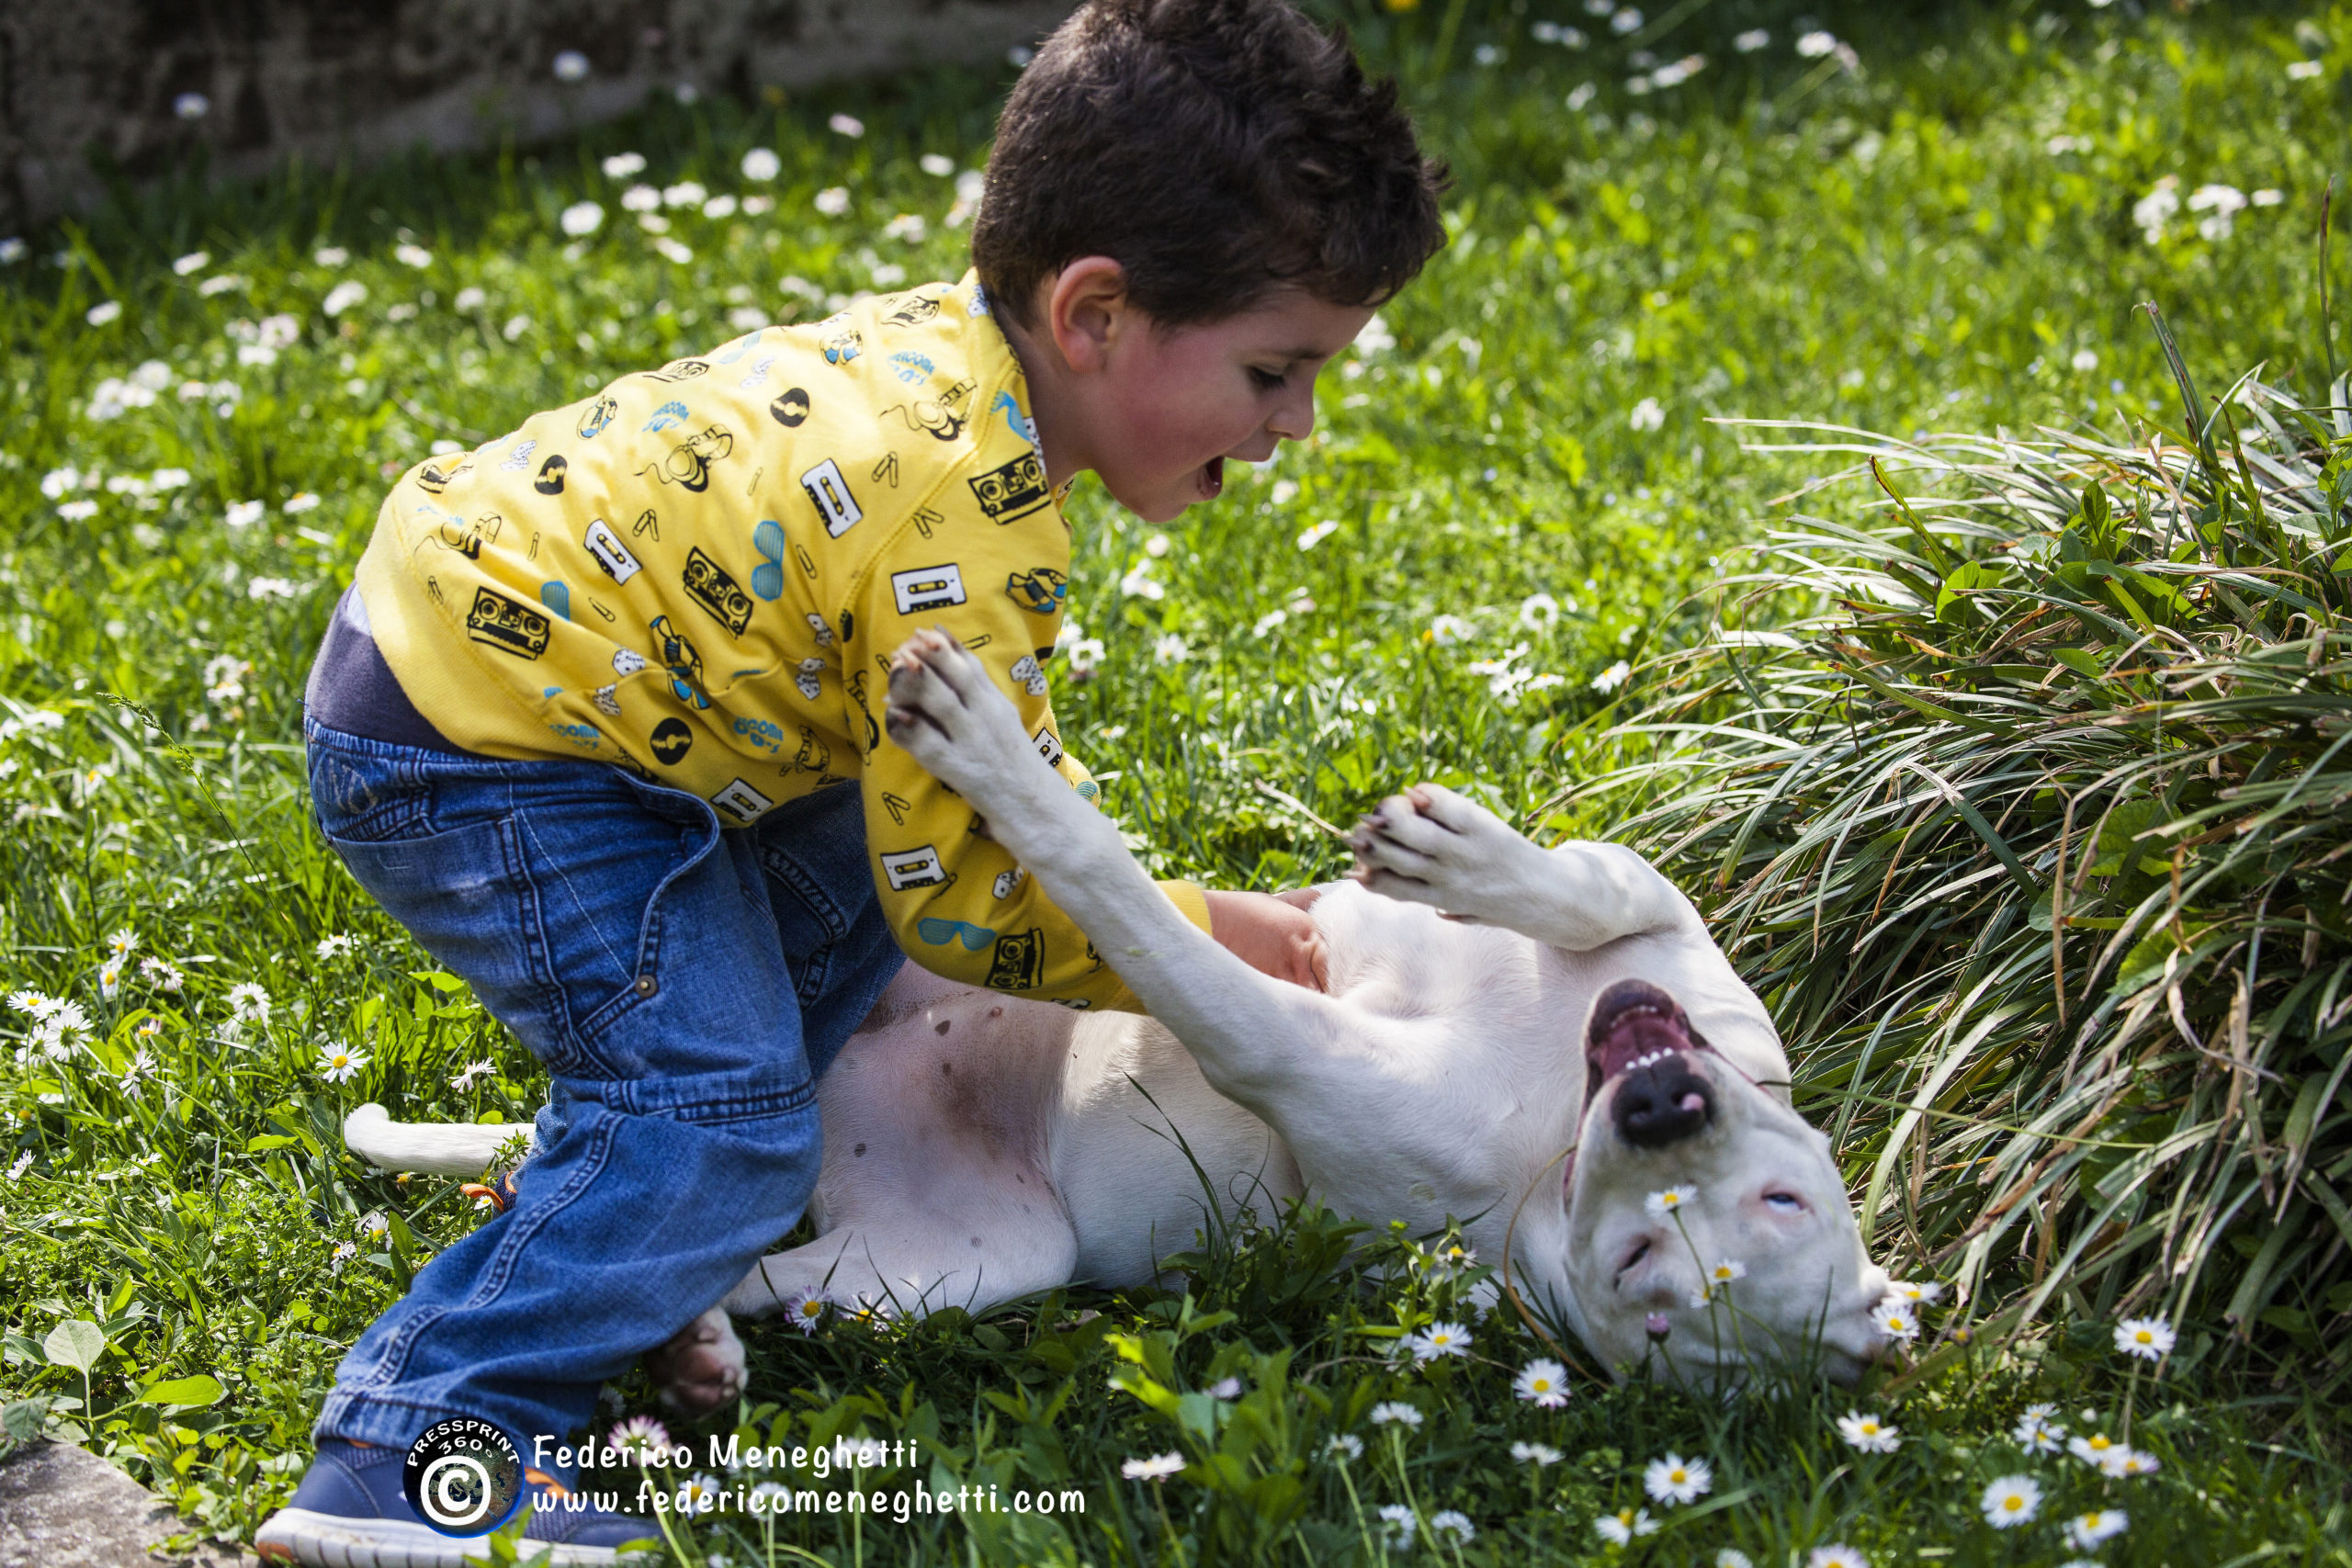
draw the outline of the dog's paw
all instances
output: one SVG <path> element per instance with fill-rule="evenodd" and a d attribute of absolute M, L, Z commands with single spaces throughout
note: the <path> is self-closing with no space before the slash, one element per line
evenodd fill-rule
<path fill-rule="evenodd" d="M 893 656 L 885 722 L 890 737 L 933 774 L 964 795 L 983 815 L 989 814 L 989 801 L 1020 768 L 1041 761 L 1022 726 L 1017 709 L 996 686 L 978 660 L 948 634 L 930 628 L 912 636 Z"/>
<path fill-rule="evenodd" d="M 646 1369 L 664 1407 L 687 1419 L 699 1418 L 739 1399 L 746 1370 L 745 1351 L 723 1306 L 714 1306 L 645 1357 Z"/>
<path fill-rule="evenodd" d="M 1486 808 L 1440 785 L 1426 783 L 1384 801 L 1359 824 L 1350 841 L 1358 860 L 1351 876 L 1370 890 L 1397 899 L 1432 905 L 1452 919 L 1472 923 L 1494 921 L 1508 905 L 1509 892 L 1527 853 L 1541 853 L 1520 834 Z"/>

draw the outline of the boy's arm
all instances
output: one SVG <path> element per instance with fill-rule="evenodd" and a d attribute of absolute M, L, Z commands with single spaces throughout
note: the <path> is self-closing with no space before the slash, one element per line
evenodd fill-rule
<path fill-rule="evenodd" d="M 888 653 L 921 626 L 938 626 L 960 639 L 1014 705 L 1035 746 L 1082 795 L 1091 800 L 1091 780 L 1064 756 L 1048 703 L 1041 654 L 1049 654 L 1060 615 L 1034 610 L 1033 570 L 1008 567 L 1001 547 L 1022 537 L 1012 529 L 961 552 L 912 533 L 875 564 L 854 605 L 843 651 L 849 732 L 867 739 L 862 785 L 868 852 L 883 911 L 904 951 L 924 967 L 945 977 L 1029 998 L 1097 1010 L 1140 1010 L 1140 1005 L 1081 932 L 992 837 L 972 808 L 883 733 L 881 722 L 888 681 Z M 1160 883 L 1160 888 L 1193 925 L 1212 930 L 1206 897 L 1190 882 Z"/>

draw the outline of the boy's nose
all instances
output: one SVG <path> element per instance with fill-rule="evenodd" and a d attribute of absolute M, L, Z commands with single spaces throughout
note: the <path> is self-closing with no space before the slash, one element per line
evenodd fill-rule
<path fill-rule="evenodd" d="M 1267 429 L 1279 437 L 1297 441 L 1304 441 L 1311 434 L 1315 425 L 1315 408 L 1311 389 L 1295 400 L 1285 400 L 1267 420 Z"/>

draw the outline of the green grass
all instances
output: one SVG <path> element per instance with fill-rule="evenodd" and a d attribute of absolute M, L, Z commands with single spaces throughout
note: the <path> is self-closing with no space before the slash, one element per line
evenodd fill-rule
<path fill-rule="evenodd" d="M 174 1495 L 198 1531 L 247 1532 L 293 1483 L 334 1361 L 422 1259 L 476 1222 L 453 1187 L 397 1183 L 342 1156 L 339 1117 L 364 1098 L 412 1118 L 527 1116 L 542 1088 L 533 1062 L 361 896 L 308 827 L 299 766 L 299 690 L 323 617 L 367 536 L 386 477 L 443 438 L 470 443 L 615 375 L 730 337 L 729 311 L 812 319 L 821 295 L 961 271 L 952 180 L 921 171 L 923 153 L 978 165 L 1000 77 L 943 72 L 757 106 L 668 103 L 538 151 L 116 193 L 86 223 L 47 230 L 0 276 L 0 557 L 1 985 L 73 999 L 89 1019 L 51 1060 L 28 1017 L 6 1016 L 0 1092 L 14 1170 L 0 1185 L 0 1293 L 10 1393 Z M 1434 68 L 1442 14 L 1358 18 L 1374 59 L 1402 70 L 1427 135 L 1456 168 L 1448 250 L 1384 317 L 1396 342 L 1333 368 L 1317 439 L 1164 532 L 1085 495 L 1076 508 L 1075 615 L 1105 649 L 1095 678 L 1057 692 L 1068 735 L 1156 870 L 1271 887 L 1334 874 L 1342 861 L 1255 784 L 1288 790 L 1336 820 L 1424 776 L 1474 790 L 1540 831 L 1603 831 L 1644 802 L 1570 788 L 1657 754 L 1646 730 L 1611 727 L 1677 694 L 1723 602 L 1702 589 L 1789 514 L 1774 500 L 1847 459 L 1743 449 L 1758 433 L 1713 417 L 1804 418 L 1886 432 L 2181 425 L 2174 380 L 2133 304 L 2157 300 L 2209 389 L 2249 368 L 2315 399 L 2329 379 L 2315 243 L 2322 191 L 2352 111 L 2352 9 L 2206 8 L 2146 20 L 2111 9 L 1822 10 L 1865 69 L 1797 56 L 1785 8 L 1666 6 L 1628 40 L 1578 11 L 1589 49 L 1536 42 L 1531 13 L 1471 15 Z M 2343 1316 L 2324 1295 L 2233 1350 L 2229 1300 L 2144 1282 L 2131 1251 L 2045 1302 L 2027 1334 L 1946 1335 L 2015 1299 L 2018 1236 L 1973 1264 L 1933 1364 L 1851 1394 L 1804 1387 L 1723 1405 L 1656 1386 L 1584 1387 L 1557 1413 L 1511 1399 L 1510 1377 L 1543 1347 L 1498 1318 L 1477 1325 L 1472 1359 L 1403 1371 L 1382 1358 L 1402 1326 L 1456 1308 L 1457 1281 L 1345 1253 L 1326 1222 L 1267 1215 L 1268 1228 L 1204 1247 L 1188 1295 L 1065 1296 L 988 1321 L 755 1335 L 752 1427 L 920 1438 L 931 1475 L 1084 1489 L 1083 1519 L 790 1520 L 766 1543 L 707 1523 L 692 1559 L 936 1561 L 1378 1559 L 1381 1505 L 1463 1512 L 1478 1533 L 1442 1559 L 1705 1562 L 1723 1545 L 1779 1564 L 1838 1540 L 1884 1562 L 2060 1562 L 2054 1514 L 2107 1500 L 2132 1516 L 2106 1562 L 2346 1561 L 2344 1430 L 2301 1371 L 2338 1365 Z M 1800 789 L 1747 840 L 1675 863 L 1694 892 L 1725 866 L 1724 928 L 1799 1047 L 1800 1091 L 1840 1129 L 1858 1197 L 1876 1187 L 1879 1253 L 1917 1265 L 1998 1194 L 1951 1173 L 1949 1200 L 1909 1183 L 1913 1157 L 2039 1159 L 2033 1139 L 1964 1131 L 1898 1142 L 1868 1095 L 1911 1103 L 1914 1061 L 1857 1049 L 1854 1011 L 1919 976 L 1879 949 L 1815 974 L 1787 945 L 1791 901 L 1809 826 L 1843 808 L 1842 777 Z M 2107 1483 L 2069 1457 L 2027 1458 L 2001 1435 L 2033 1399 L 2158 1454 L 2157 1476 Z M 772 214 L 668 213 L 690 260 L 664 260 L 597 164 L 632 149 L 650 182 L 775 197 Z M 1713 1461 L 1715 1492 L 1621 1555 L 1591 1521 L 1640 1498 L 1640 1466 L 1668 1449 Z M 2001 1118 L 2081 1089 L 2021 1024 L 2010 1077 L 1968 1079 L 1933 1109 Z M 2132 209 L 2164 176 L 2282 194 L 2210 239 L 2183 210 L 2151 244 Z M 2140 1299 L 2169 1305 L 2193 1356 L 2134 1378 L 2108 1345 L 2111 1314 Z M 1749 759 L 1694 756 L 1654 785 L 1653 814 L 1757 787 Z M 1996 1535 L 1975 1513 L 1987 1482 L 2032 1472 L 2052 1495 L 2036 1526 Z M 2320 1283 L 2342 1260 L 2309 1213 L 2266 1269 Z M 1963 874 L 1975 845 L 1934 813 L 1913 877 Z M 1856 1453 L 1832 1424 L 1852 1404 L 1903 1427 L 1897 1453 Z M 1708 62 L 1682 85 L 1632 94 L 1634 48 Z M 93 394 L 153 360 L 153 400 L 93 420 Z M 1794 568 L 1748 626 L 1826 612 Z M 1806 501 L 1833 525 L 1878 526 L 1868 486 Z M 1121 1460 L 1174 1450 L 1193 1462 L 1165 1483 L 1120 1480 Z M 1852 702 L 1792 660 L 1787 702 Z M 368 1054 L 347 1084 L 317 1070 L 329 1042 Z M 594 235 L 568 239 L 558 215 L 583 198 L 605 209 Z M 2284 1140 L 2290 1111 L 2259 1096 L 2254 1137 Z M 138 938 L 112 995 L 100 974 L 117 931 Z M 1366 1418 L 1392 1397 L 1425 1413 L 1409 1434 Z M 2092 1235 L 2056 1195 L 2042 1235 Z M 739 173 L 752 146 L 781 154 L 771 184 Z M 235 986 L 266 993 L 267 1018 L 234 1017 Z M 1555 1467 L 1513 1460 L 1513 1440 L 1561 1449 Z M 1344 1467 L 1326 1449 L 1344 1430 L 1370 1445 Z M 366 300 L 329 317 L 329 291 L 356 280 Z M 900 212 L 927 220 L 920 241 L 883 235 Z M 2201 1115 L 2217 1088 L 2177 1063 Z M 185 468 L 176 489 L 108 487 Z"/>

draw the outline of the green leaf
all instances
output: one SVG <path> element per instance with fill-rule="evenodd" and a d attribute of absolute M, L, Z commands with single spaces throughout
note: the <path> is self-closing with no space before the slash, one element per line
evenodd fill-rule
<path fill-rule="evenodd" d="M 284 1148 L 296 1145 L 300 1142 L 300 1138 L 279 1134 L 261 1134 L 249 1139 L 246 1145 L 246 1153 L 255 1153 Z"/>
<path fill-rule="evenodd" d="M 70 1367 L 87 1375 L 109 1346 L 107 1337 L 96 1323 L 78 1318 L 64 1321 L 56 1325 L 44 1339 L 43 1348 L 52 1364 Z"/>
<path fill-rule="evenodd" d="M 155 1383 L 144 1390 L 138 1397 L 138 1403 L 194 1407 L 212 1405 L 225 1396 L 226 1390 L 220 1382 L 209 1374 L 196 1374 Z"/>

